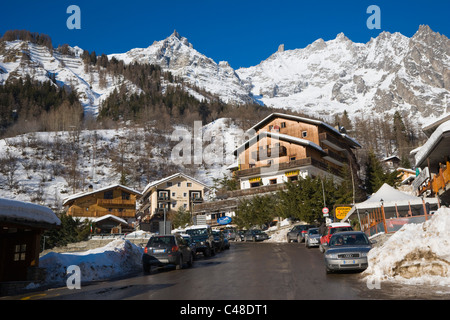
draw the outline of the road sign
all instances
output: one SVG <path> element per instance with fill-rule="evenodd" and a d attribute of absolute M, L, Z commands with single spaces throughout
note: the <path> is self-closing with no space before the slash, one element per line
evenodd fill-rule
<path fill-rule="evenodd" d="M 340 220 L 345 218 L 348 213 L 351 209 L 351 207 L 344 206 L 342 207 L 336 207 L 335 212 L 335 214 L 336 218 Z"/>
<path fill-rule="evenodd" d="M 322 212 L 325 216 L 326 215 L 329 213 L 329 209 L 326 207 L 325 206 L 322 210 Z"/>
<path fill-rule="evenodd" d="M 232 219 L 231 217 L 225 216 L 223 217 L 221 217 L 217 219 L 217 223 L 221 225 L 225 225 L 231 223 Z"/>

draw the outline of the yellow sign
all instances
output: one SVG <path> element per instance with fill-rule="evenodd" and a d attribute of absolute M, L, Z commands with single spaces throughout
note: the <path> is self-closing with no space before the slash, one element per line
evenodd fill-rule
<path fill-rule="evenodd" d="M 289 177 L 291 176 L 295 176 L 299 175 L 299 170 L 294 170 L 296 171 L 290 171 L 285 173 L 285 176 Z"/>
<path fill-rule="evenodd" d="M 351 207 L 336 207 L 335 211 L 335 215 L 337 219 L 344 219 L 348 213 L 351 209 Z"/>
<path fill-rule="evenodd" d="M 251 183 L 260 182 L 261 181 L 261 177 L 256 177 L 254 178 L 250 178 L 249 181 Z"/>

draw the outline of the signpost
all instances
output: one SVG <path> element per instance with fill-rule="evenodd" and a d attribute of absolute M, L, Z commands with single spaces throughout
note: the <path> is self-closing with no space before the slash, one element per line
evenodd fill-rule
<path fill-rule="evenodd" d="M 345 218 L 348 213 L 351 209 L 352 208 L 347 206 L 343 206 L 341 207 L 336 207 L 335 211 L 335 215 L 336 219 L 341 220 Z"/>
<path fill-rule="evenodd" d="M 329 215 L 329 209 L 326 207 L 325 206 L 322 210 L 323 215 L 324 217 L 328 217 Z"/>

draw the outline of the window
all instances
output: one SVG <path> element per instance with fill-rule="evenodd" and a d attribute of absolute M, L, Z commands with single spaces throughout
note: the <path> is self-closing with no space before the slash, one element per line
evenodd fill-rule
<path fill-rule="evenodd" d="M 273 127 L 273 125 L 270 125 L 269 127 L 269 131 L 272 131 Z"/>
<path fill-rule="evenodd" d="M 176 195 L 176 193 L 174 192 L 172 192 L 172 197 L 175 197 Z"/>
<path fill-rule="evenodd" d="M 130 193 L 124 192 L 122 192 L 122 200 L 130 200 Z"/>
<path fill-rule="evenodd" d="M 270 179 L 269 182 L 270 185 L 277 184 L 277 179 Z"/>
<path fill-rule="evenodd" d="M 187 185 L 187 187 L 192 187 L 192 183 L 188 182 Z"/>
<path fill-rule="evenodd" d="M 302 138 L 306 138 L 307 136 L 307 131 L 302 131 Z"/>
<path fill-rule="evenodd" d="M 290 161 L 292 161 L 296 160 L 296 157 L 295 156 L 291 156 L 290 159 Z"/>
<path fill-rule="evenodd" d="M 21 244 L 19 245 L 15 245 L 14 256 L 14 261 L 24 261 L 26 257 L 26 249 L 27 245 L 25 244 Z"/>
<path fill-rule="evenodd" d="M 281 122 L 281 128 L 286 128 L 286 122 Z"/>
<path fill-rule="evenodd" d="M 113 191 L 111 190 L 109 191 L 104 192 L 104 199 L 113 199 Z"/>
<path fill-rule="evenodd" d="M 179 187 L 181 187 L 181 182 L 178 182 L 177 185 Z"/>
<path fill-rule="evenodd" d="M 187 197 L 187 193 L 183 193 L 183 197 Z"/>

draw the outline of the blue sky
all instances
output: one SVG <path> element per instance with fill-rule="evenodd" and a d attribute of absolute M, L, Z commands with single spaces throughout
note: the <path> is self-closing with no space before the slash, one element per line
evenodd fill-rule
<path fill-rule="evenodd" d="M 157 40 L 161 40 L 169 36 L 175 29 L 192 43 L 195 49 L 218 62 L 223 60 L 228 61 L 233 68 L 246 67 L 256 65 L 276 51 L 280 44 L 285 44 L 285 50 L 303 48 L 319 38 L 326 40 L 334 39 L 338 33 L 342 32 L 352 41 L 365 43 L 383 31 L 398 32 L 410 37 L 418 30 L 419 25 L 426 24 L 433 30 L 450 37 L 450 0 L 406 1 L 363 0 L 345 1 L 259 0 L 183 0 L 161 1 L 147 0 L 143 1 L 131 0 L 126 1 L 80 0 L 60 0 L 36 1 L 24 0 L 19 2 L 9 1 L 1 5 L 0 34 L 10 29 L 25 29 L 35 32 L 48 34 L 52 38 L 54 46 L 66 43 L 100 54 L 121 53 L 137 47 L 147 47 Z M 81 30 L 69 30 L 66 26 L 66 22 L 70 15 L 65 12 L 70 5 L 78 5 L 81 10 Z M 366 22 L 371 14 L 365 13 L 369 5 L 377 5 L 381 10 L 381 29 L 367 29 Z"/>

